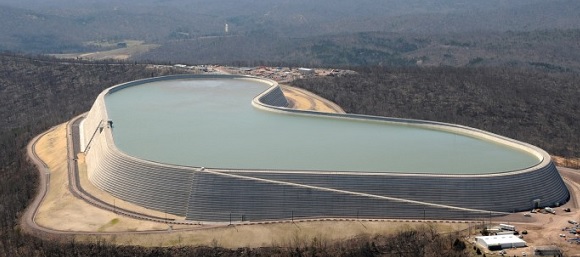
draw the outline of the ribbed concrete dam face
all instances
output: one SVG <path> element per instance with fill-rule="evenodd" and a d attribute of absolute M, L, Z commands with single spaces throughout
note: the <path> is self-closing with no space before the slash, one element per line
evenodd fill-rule
<path fill-rule="evenodd" d="M 108 89 L 100 95 L 82 125 L 82 143 L 85 150 L 90 182 L 118 197 L 150 208 L 183 216 L 191 220 L 207 221 L 284 219 L 289 218 L 338 217 L 470 218 L 530 209 L 535 203 L 544 206 L 563 203 L 569 199 L 569 193 L 546 152 L 533 146 L 472 128 L 434 122 L 354 115 L 325 114 L 287 109 L 288 103 L 274 81 L 236 76 L 197 76 L 185 75 L 131 82 Z"/>

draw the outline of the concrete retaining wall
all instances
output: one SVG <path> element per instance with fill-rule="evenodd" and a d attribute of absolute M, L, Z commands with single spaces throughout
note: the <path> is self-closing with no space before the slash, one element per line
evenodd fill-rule
<path fill-rule="evenodd" d="M 87 146 L 85 150 L 89 180 L 98 187 L 122 199 L 153 209 L 183 216 L 190 220 L 209 221 L 248 221 L 299 218 L 328 217 L 461 219 L 493 216 L 530 209 L 533 200 L 540 199 L 541 206 L 551 206 L 569 200 L 569 192 L 547 153 L 533 146 L 486 132 L 457 125 L 425 121 L 397 119 L 357 115 L 342 115 L 300 111 L 284 108 L 288 103 L 274 81 L 265 81 L 274 87 L 254 99 L 253 105 L 270 111 L 289 112 L 307 115 L 325 115 L 339 118 L 370 119 L 393 122 L 403 122 L 417 126 L 425 126 L 485 138 L 523 149 L 536 155 L 542 161 L 537 165 L 526 169 L 495 174 L 477 175 L 441 175 L 419 174 L 328 172 L 316 171 L 260 171 L 207 169 L 163 164 L 135 158 L 124 154 L 115 147 L 105 107 L 104 96 L 113 91 L 147 82 L 173 79 L 204 78 L 216 78 L 257 79 L 238 76 L 214 76 L 180 75 L 126 83 L 107 90 L 100 94 L 84 121 L 82 134 Z"/>

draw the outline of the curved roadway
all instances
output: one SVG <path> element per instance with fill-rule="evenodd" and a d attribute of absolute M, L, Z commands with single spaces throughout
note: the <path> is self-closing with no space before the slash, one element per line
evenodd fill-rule
<path fill-rule="evenodd" d="M 37 166 L 40 176 L 38 192 L 33 201 L 23 214 L 21 223 L 24 230 L 29 233 L 37 235 L 57 235 L 62 238 L 81 234 L 88 235 L 140 234 L 152 234 L 171 233 L 170 230 L 127 231 L 113 232 L 90 232 L 68 231 L 59 230 L 43 227 L 36 223 L 36 218 L 37 212 L 48 191 L 48 187 L 50 184 L 50 171 L 48 167 L 36 153 L 35 148 L 36 144 L 41 137 L 54 130 L 57 127 L 54 127 L 35 137 L 27 146 L 27 153 L 30 160 Z M 74 139 L 78 140 L 78 124 L 83 115 L 81 115 L 67 123 L 67 154 L 69 185 L 69 189 L 73 195 L 88 202 L 96 207 L 104 209 L 134 218 L 170 224 L 193 224 L 195 223 L 182 222 L 146 215 L 136 212 L 116 207 L 96 198 L 85 191 L 80 186 L 78 172 L 78 168 L 75 157 L 78 152 L 79 146 Z M 566 176 L 566 184 L 574 189 L 571 201 L 574 207 L 580 206 L 580 199 L 577 194 L 580 194 L 580 185 L 576 182 Z M 185 231 L 220 227 L 225 225 L 215 225 L 202 227 L 178 229 L 173 231 Z M 578 173 L 578 170 L 559 167 L 560 170 L 565 171 L 563 175 L 568 175 L 565 173 Z M 276 222 L 269 222 L 249 223 L 252 224 L 264 224 L 271 223 L 292 222 L 294 221 L 280 221 Z M 326 220 L 358 220 L 356 219 L 323 219 Z M 370 219 L 371 222 L 376 219 Z M 438 222 L 434 220 L 430 222 Z"/>
<path fill-rule="evenodd" d="M 80 185 L 76 158 L 76 154 L 80 152 L 79 139 L 79 132 L 78 125 L 80 121 L 84 116 L 82 115 L 76 117 L 67 124 L 67 158 L 68 168 L 69 190 L 74 196 L 83 200 L 96 207 L 104 209 L 133 218 L 169 224 L 186 224 L 195 225 L 195 223 L 184 221 L 180 221 L 147 215 L 129 210 L 120 208 L 107 203 L 87 193 Z M 168 230 L 157 230 L 126 232 L 88 232 L 66 231 L 52 229 L 40 226 L 35 221 L 38 209 L 47 193 L 50 182 L 50 171 L 48 167 L 37 155 L 35 151 L 36 144 L 39 138 L 54 130 L 52 127 L 51 129 L 35 137 L 27 146 L 27 152 L 30 159 L 38 168 L 40 177 L 39 191 L 37 195 L 22 217 L 22 223 L 25 230 L 34 234 L 47 234 L 68 235 L 85 234 L 94 235 L 125 234 L 127 233 L 138 234 L 168 233 Z M 213 227 L 217 227 L 217 225 L 212 226 L 208 226 L 192 228 L 179 229 L 179 231 L 201 229 Z M 569 187 L 572 182 L 576 187 L 579 185 L 567 179 Z M 259 224 L 265 223 L 261 221 Z"/>
<path fill-rule="evenodd" d="M 93 206 L 133 218 L 161 223 L 179 225 L 199 225 L 196 223 L 176 220 L 153 216 L 117 207 L 99 199 L 91 195 L 82 188 L 80 184 L 76 154 L 80 152 L 78 124 L 85 115 L 81 115 L 76 117 L 67 123 L 67 157 L 68 169 L 69 191 L 76 197 L 85 201 Z M 35 137 L 27 146 L 27 153 L 30 159 L 37 167 L 39 171 L 40 179 L 38 194 L 22 216 L 22 223 L 26 231 L 32 234 L 46 234 L 69 235 L 83 234 L 94 235 L 123 234 L 128 233 L 139 234 L 168 233 L 168 230 L 156 230 L 125 232 L 93 232 L 67 231 L 48 228 L 39 225 L 36 221 L 36 216 L 39 208 L 47 193 L 50 182 L 50 171 L 47 165 L 36 153 L 35 148 L 39 138 L 54 130 L 55 126 L 49 130 Z M 179 229 L 180 231 L 185 230 L 193 230 L 201 228 L 191 228 L 187 229 Z M 218 226 L 204 226 L 204 228 L 216 227 Z"/>
<path fill-rule="evenodd" d="M 75 235 L 104 235 L 127 234 L 155 234 L 170 233 L 173 231 L 187 231 L 220 227 L 231 225 L 232 224 L 223 224 L 205 225 L 202 227 L 197 227 L 166 230 L 129 231 L 107 232 L 93 232 L 61 230 L 44 227 L 40 225 L 36 222 L 36 216 L 39 208 L 48 192 L 50 184 L 50 171 L 48 166 L 37 154 L 35 148 L 40 138 L 53 131 L 57 127 L 53 127 L 45 132 L 33 138 L 27 146 L 27 153 L 29 158 L 37 167 L 39 172 L 40 182 L 38 188 L 38 193 L 21 218 L 21 223 L 25 232 L 39 236 L 57 235 L 62 239 L 68 239 Z M 91 195 L 83 189 L 80 185 L 76 155 L 79 151 L 80 147 L 78 141 L 79 137 L 78 124 L 84 116 L 83 114 L 66 123 L 67 143 L 67 158 L 68 168 L 69 190 L 74 196 L 85 201 L 93 206 L 133 218 L 168 224 L 174 224 L 201 225 L 198 223 L 179 221 L 152 216 L 114 206 Z M 263 224 L 282 223 L 321 220 L 328 221 L 332 220 L 343 221 L 347 220 L 370 221 L 380 221 L 377 219 L 354 219 L 332 218 L 326 218 L 324 219 L 286 220 L 258 222 L 246 222 L 242 224 Z M 436 220 L 429 220 L 432 222 L 439 222 Z M 474 222 L 472 221 L 463 221 L 466 222 Z"/>

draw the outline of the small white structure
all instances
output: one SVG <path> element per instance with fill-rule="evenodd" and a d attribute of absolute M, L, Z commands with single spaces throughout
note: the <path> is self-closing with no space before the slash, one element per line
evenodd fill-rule
<path fill-rule="evenodd" d="M 515 231 L 516 230 L 515 226 L 506 224 L 499 224 L 500 228 L 503 230 Z"/>
<path fill-rule="evenodd" d="M 299 73 L 303 75 L 308 75 L 313 74 L 316 72 L 312 69 L 308 68 L 298 68 Z"/>
<path fill-rule="evenodd" d="M 498 235 L 496 236 L 484 236 L 476 237 L 476 242 L 477 244 L 490 250 L 497 250 L 511 248 L 524 247 L 526 246 L 526 242 L 516 236 L 512 235 Z"/>

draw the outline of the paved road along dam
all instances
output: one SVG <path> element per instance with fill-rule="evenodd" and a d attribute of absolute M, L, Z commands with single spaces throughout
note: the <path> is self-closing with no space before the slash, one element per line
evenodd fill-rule
<path fill-rule="evenodd" d="M 471 218 L 531 209 L 534 204 L 545 206 L 563 203 L 568 200 L 569 194 L 548 154 L 536 147 L 486 132 L 453 124 L 348 114 L 330 114 L 288 109 L 288 102 L 275 82 L 251 77 L 224 75 L 180 75 L 129 82 L 109 88 L 100 94 L 81 125 L 81 147 L 86 155 L 89 179 L 96 186 L 118 197 L 143 206 L 200 221 L 235 221 L 322 217 Z"/>

